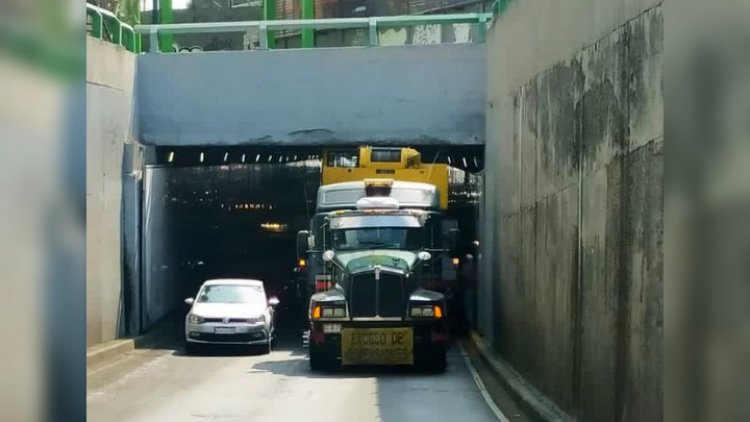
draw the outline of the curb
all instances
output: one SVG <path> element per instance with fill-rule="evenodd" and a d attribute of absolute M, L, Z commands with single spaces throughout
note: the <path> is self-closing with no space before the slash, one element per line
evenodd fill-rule
<path fill-rule="evenodd" d="M 123 340 L 116 340 L 92 347 L 86 353 L 86 367 L 88 371 L 119 356 L 134 350 L 135 346 L 135 342 L 134 339 L 125 339 Z"/>
<path fill-rule="evenodd" d="M 86 364 L 87 372 L 100 366 L 136 349 L 141 348 L 149 347 L 159 342 L 164 337 L 164 333 L 173 329 L 174 317 L 170 316 L 155 324 L 151 330 L 141 335 L 130 338 L 119 339 L 93 346 L 86 351 Z"/>
<path fill-rule="evenodd" d="M 470 345 L 475 349 L 482 360 L 489 368 L 493 374 L 510 393 L 524 412 L 534 420 L 543 421 L 552 421 L 575 422 L 575 419 L 566 413 L 525 379 L 511 366 L 493 352 L 480 335 L 473 330 L 470 335 Z"/>

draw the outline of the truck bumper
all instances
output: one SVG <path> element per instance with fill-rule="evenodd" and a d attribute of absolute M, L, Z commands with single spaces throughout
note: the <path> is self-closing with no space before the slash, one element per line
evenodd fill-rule
<path fill-rule="evenodd" d="M 449 341 L 448 330 L 444 320 L 421 322 L 402 321 L 389 323 L 377 322 L 311 322 L 309 341 L 310 353 L 321 357 L 330 362 L 342 363 L 342 337 L 340 332 L 333 332 L 324 329 L 324 325 L 335 324 L 341 324 L 341 329 L 374 328 L 411 328 L 413 333 L 413 363 L 431 359 L 435 356 L 446 353 Z"/>

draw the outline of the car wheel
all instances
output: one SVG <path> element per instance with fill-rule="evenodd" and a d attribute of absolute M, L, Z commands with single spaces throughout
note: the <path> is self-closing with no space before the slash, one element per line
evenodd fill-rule
<path fill-rule="evenodd" d="M 270 354 L 272 352 L 273 346 L 273 341 L 269 336 L 269 338 L 266 345 L 264 349 L 264 353 L 266 354 Z"/>
<path fill-rule="evenodd" d="M 195 355 L 197 350 L 196 351 L 197 346 L 194 344 L 187 341 L 185 341 L 184 347 L 185 355 Z"/>

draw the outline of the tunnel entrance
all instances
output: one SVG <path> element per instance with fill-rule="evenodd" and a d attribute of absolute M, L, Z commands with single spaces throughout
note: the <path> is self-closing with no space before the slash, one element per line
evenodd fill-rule
<path fill-rule="evenodd" d="M 138 303 L 129 311 L 138 313 L 139 326 L 146 329 L 165 318 L 183 316 L 188 307 L 182 303 L 185 298 L 194 296 L 203 281 L 213 278 L 253 278 L 263 280 L 269 293 L 280 297 L 279 327 L 295 328 L 299 318 L 284 315 L 284 309 L 300 309 L 294 287 L 296 258 L 295 253 L 296 232 L 308 228 L 310 217 L 314 214 L 317 189 L 320 185 L 322 148 L 175 148 L 161 147 L 147 150 L 143 178 L 141 266 L 140 287 L 131 291 L 130 303 Z M 419 147 L 426 161 L 451 163 L 457 167 L 451 172 L 451 200 L 448 214 L 459 222 L 466 247 L 476 238 L 477 172 L 483 165 L 482 149 Z"/>
<path fill-rule="evenodd" d="M 256 278 L 264 281 L 269 294 L 280 295 L 292 275 L 295 234 L 306 226 L 314 202 L 320 171 L 318 163 L 311 160 L 292 163 L 236 164 L 200 166 L 147 166 L 144 177 L 143 243 L 144 285 L 142 326 L 147 327 L 166 315 L 180 305 L 185 298 L 194 296 L 202 282 L 211 278 Z"/>

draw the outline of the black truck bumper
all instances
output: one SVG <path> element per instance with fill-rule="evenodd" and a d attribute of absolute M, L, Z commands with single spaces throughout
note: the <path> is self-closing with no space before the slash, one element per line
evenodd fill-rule
<path fill-rule="evenodd" d="M 372 364 L 419 365 L 423 362 L 430 362 L 444 358 L 449 343 L 448 328 L 444 320 L 435 320 L 431 321 L 395 321 L 391 322 L 377 321 L 350 321 L 336 322 L 332 321 L 320 322 L 316 321 L 311 323 L 310 331 L 309 344 L 311 359 L 315 358 L 326 362 L 326 366 L 346 364 L 346 360 L 342 358 L 342 332 L 330 332 L 330 324 L 340 324 L 341 330 L 374 329 L 391 329 L 410 328 L 412 335 L 412 351 L 413 361 L 409 363 L 400 362 L 396 363 L 376 363 Z M 324 325 L 329 325 L 328 330 L 324 329 Z"/>

